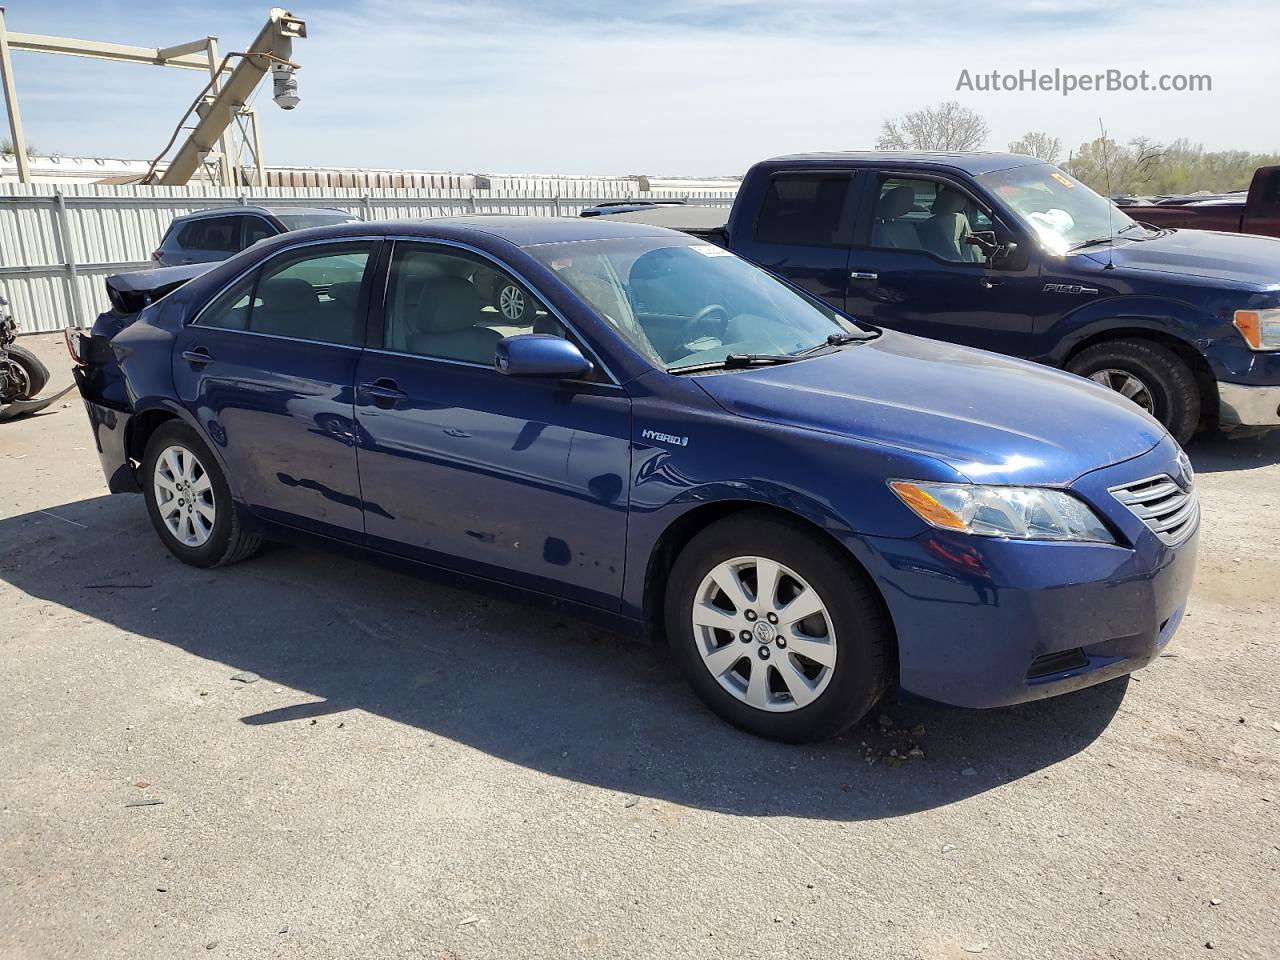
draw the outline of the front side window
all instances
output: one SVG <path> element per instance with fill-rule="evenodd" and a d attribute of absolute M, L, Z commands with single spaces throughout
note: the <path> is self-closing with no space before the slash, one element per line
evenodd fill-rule
<path fill-rule="evenodd" d="M 239 218 L 232 216 L 199 219 L 186 224 L 179 236 L 179 243 L 184 249 L 226 252 L 236 252 L 240 249 L 239 242 Z"/>
<path fill-rule="evenodd" d="M 968 238 L 976 231 L 992 230 L 992 222 L 988 213 L 963 192 L 940 181 L 900 177 L 886 177 L 881 180 L 874 210 L 870 242 L 872 247 L 926 253 L 945 261 L 959 263 L 982 263 L 985 258 L 979 247 L 969 242 Z"/>
<path fill-rule="evenodd" d="M 326 343 L 357 345 L 363 344 L 363 313 L 359 310 L 363 280 L 371 249 L 369 241 L 309 247 L 277 256 L 232 286 L 201 315 L 197 324 Z"/>
<path fill-rule="evenodd" d="M 762 201 L 756 229 L 757 241 L 787 245 L 818 246 L 838 245 L 841 241 L 840 233 L 850 182 L 849 175 L 817 174 L 775 176 L 770 182 Z"/>
<path fill-rule="evenodd" d="M 1050 164 L 1031 164 L 978 176 L 978 181 L 1004 202 L 1038 239 L 1049 253 L 1062 254 L 1094 244 L 1103 244 L 1118 239 L 1143 239 L 1154 234 L 1113 204 L 1082 183 Z"/>
<path fill-rule="evenodd" d="M 277 235 L 278 231 L 264 219 L 256 216 L 245 217 L 244 238 L 244 246 L 248 247 L 261 240 Z"/>
<path fill-rule="evenodd" d="M 498 341 L 508 336 L 541 332 L 565 337 L 564 327 L 525 286 L 485 259 L 460 250 L 404 241 L 397 243 L 392 258 L 384 316 L 383 345 L 386 350 L 492 366 Z"/>
<path fill-rule="evenodd" d="M 829 335 L 853 332 L 857 328 L 830 308 L 797 292 L 771 275 L 717 246 L 678 238 L 650 237 L 534 245 L 524 249 L 550 269 L 638 352 L 656 366 L 672 371 L 722 361 L 731 354 L 797 354 L 825 343 Z"/>

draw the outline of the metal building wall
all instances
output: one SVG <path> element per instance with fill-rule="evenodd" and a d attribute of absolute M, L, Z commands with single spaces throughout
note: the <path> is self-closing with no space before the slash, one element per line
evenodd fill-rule
<path fill-rule="evenodd" d="M 635 181 L 626 179 L 493 177 L 489 189 L 339 189 L 330 187 L 229 189 L 214 186 L 152 187 L 81 184 L 0 184 L 0 294 L 8 299 L 21 333 L 56 331 L 68 325 L 88 325 L 107 305 L 103 277 L 151 264 L 150 256 L 173 217 L 210 207 L 240 204 L 323 206 L 348 210 L 367 220 L 435 217 L 475 213 L 556 216 L 575 216 L 583 208 L 607 200 L 637 197 Z M 729 207 L 736 185 L 715 185 L 708 189 L 655 190 L 642 194 L 647 199 L 679 197 Z"/>

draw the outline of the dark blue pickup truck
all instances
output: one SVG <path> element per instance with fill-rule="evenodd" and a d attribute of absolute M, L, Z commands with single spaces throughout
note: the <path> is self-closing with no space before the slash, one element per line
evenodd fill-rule
<path fill-rule="evenodd" d="M 705 237 L 805 288 L 842 310 L 885 327 L 1043 362 L 1107 384 L 1150 411 L 1183 443 L 1201 426 L 1244 432 L 1280 427 L 1280 239 L 1194 230 L 1159 229 L 1143 224 L 1049 163 L 1018 155 L 868 152 L 795 155 L 760 162 L 748 171 L 726 224 L 719 209 L 682 206 L 619 215 L 617 219 L 663 225 Z"/>

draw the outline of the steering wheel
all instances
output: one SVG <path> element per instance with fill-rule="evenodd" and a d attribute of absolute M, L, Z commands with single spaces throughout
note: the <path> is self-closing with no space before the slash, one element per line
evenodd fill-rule
<path fill-rule="evenodd" d="M 717 312 L 721 315 L 715 330 L 715 335 L 723 342 L 730 318 L 726 308 L 722 304 L 712 303 L 701 308 L 693 318 L 692 326 L 696 330 L 708 322 Z"/>

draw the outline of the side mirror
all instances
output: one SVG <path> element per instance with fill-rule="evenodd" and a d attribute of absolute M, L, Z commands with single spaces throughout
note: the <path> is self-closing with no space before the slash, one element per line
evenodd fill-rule
<path fill-rule="evenodd" d="M 591 362 L 585 358 L 577 346 L 563 338 L 548 334 L 520 334 L 502 339 L 497 345 L 495 355 L 495 369 L 505 375 L 514 376 L 561 379 L 579 379 L 588 375 L 593 368 Z"/>
<path fill-rule="evenodd" d="M 1010 261 L 1018 250 L 1018 243 L 1011 241 L 1001 241 L 995 230 L 974 231 L 964 236 L 964 242 L 980 249 L 990 266 L 999 266 Z"/>

